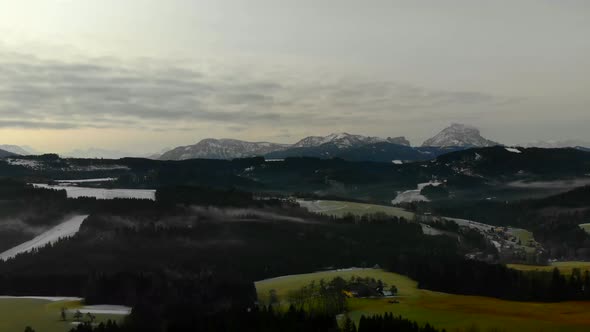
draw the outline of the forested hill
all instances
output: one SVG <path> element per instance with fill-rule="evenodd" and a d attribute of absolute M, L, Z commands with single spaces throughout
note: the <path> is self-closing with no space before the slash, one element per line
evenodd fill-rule
<path fill-rule="evenodd" d="M 117 178 L 108 186 L 123 188 L 157 188 L 173 185 L 186 185 L 209 186 L 219 188 L 238 188 L 249 191 L 285 193 L 309 193 L 387 203 L 394 199 L 396 191 L 415 189 L 417 184 L 436 180 L 444 183 L 452 195 L 480 199 L 502 194 L 507 197 L 525 198 L 535 187 L 527 188 L 529 182 L 564 180 L 574 180 L 590 183 L 590 153 L 575 149 L 551 149 L 490 147 L 451 152 L 429 161 L 403 164 L 372 162 L 353 162 L 340 159 L 288 158 L 282 161 L 266 161 L 262 158 L 223 160 L 196 159 L 181 161 L 159 161 L 139 158 L 107 159 L 64 159 L 55 155 L 12 157 L 0 160 L 0 176 L 12 176 L 31 182 L 49 182 L 60 179 Z M 562 192 L 567 190 L 549 187 L 539 191 L 544 195 Z M 504 193 L 494 192 L 503 187 Z M 570 187 L 576 186 L 573 181 Z"/>

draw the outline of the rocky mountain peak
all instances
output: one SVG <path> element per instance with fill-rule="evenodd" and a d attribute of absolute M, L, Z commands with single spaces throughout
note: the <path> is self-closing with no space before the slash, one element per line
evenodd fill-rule
<path fill-rule="evenodd" d="M 482 137 L 478 128 L 464 124 L 454 123 L 444 129 L 435 136 L 425 141 L 421 146 L 440 147 L 485 147 L 499 145 L 500 144 Z"/>

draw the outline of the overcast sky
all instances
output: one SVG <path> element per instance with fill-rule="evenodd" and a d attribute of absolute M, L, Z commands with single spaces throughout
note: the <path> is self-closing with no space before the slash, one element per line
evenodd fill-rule
<path fill-rule="evenodd" d="M 399 1 L 393 0 L 124 0 L 0 0 L 0 144 L 30 145 L 39 150 L 60 152 L 89 147 L 153 153 L 165 147 L 191 144 L 207 137 L 293 142 L 306 135 L 322 135 L 340 131 L 377 136 L 405 136 L 417 145 L 450 123 L 459 122 L 478 126 L 486 137 L 509 145 L 537 140 L 590 139 L 590 0 L 464 0 Z"/>

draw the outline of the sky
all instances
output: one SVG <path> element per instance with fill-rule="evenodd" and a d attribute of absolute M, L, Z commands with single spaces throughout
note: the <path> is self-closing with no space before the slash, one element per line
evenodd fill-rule
<path fill-rule="evenodd" d="M 209 137 L 292 143 L 305 136 L 343 132 L 384 137 L 405 136 L 416 146 L 454 121 L 477 126 L 487 138 L 507 144 L 523 144 L 531 141 L 576 139 L 590 141 L 590 1 L 580 0 L 398 0 L 73 0 L 0 0 L 0 144 L 28 145 L 40 151 L 63 153 L 77 149 L 98 148 L 149 154 L 169 147 L 192 144 Z"/>

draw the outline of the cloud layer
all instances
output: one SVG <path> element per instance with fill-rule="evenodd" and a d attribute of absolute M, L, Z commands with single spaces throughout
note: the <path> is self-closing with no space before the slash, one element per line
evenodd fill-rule
<path fill-rule="evenodd" d="M 271 72 L 267 73 L 251 68 L 232 70 L 225 68 L 201 70 L 193 66 L 167 64 L 146 59 L 124 61 L 111 58 L 80 58 L 73 61 L 60 61 L 40 59 L 31 55 L 0 53 L 0 128 L 72 129 L 77 128 L 124 128 L 129 126 L 157 130 L 189 130 L 195 126 L 209 123 L 220 124 L 239 130 L 253 125 L 260 126 L 288 127 L 309 122 L 319 126 L 337 122 L 342 125 L 363 121 L 382 121 L 407 116 L 432 115 L 443 108 L 467 109 L 471 112 L 518 101 L 513 98 L 500 97 L 478 92 L 433 90 L 394 82 L 361 80 L 353 78 L 331 77 L 300 77 L 292 73 Z"/>

